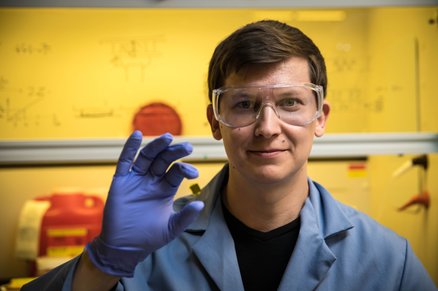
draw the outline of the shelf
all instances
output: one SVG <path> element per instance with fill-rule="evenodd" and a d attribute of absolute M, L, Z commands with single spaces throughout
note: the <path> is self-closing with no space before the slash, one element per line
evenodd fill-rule
<path fill-rule="evenodd" d="M 115 164 L 125 140 L 126 139 L 92 139 L 70 140 L 12 141 L 0 141 L 0 166 L 62 165 L 87 164 Z M 438 153 L 438 134 L 432 133 L 367 133 L 365 134 L 328 134 L 321 138 L 315 138 L 310 158 L 361 158 L 373 155 L 393 155 Z M 187 141 L 193 144 L 194 150 L 191 156 L 187 157 L 184 161 L 193 162 L 207 162 L 226 161 L 226 156 L 222 142 L 206 137 L 176 137 L 175 142 Z M 152 139 L 144 138 L 143 145 Z"/>
<path fill-rule="evenodd" d="M 351 7 L 373 7 L 384 6 L 388 7 L 399 6 L 433 6 L 437 4 L 437 0 L 362 0 L 358 1 L 342 0 L 325 1 L 319 0 L 297 0 L 293 1 L 287 0 L 273 0 L 269 1 L 263 0 L 189 0 L 182 1 L 178 0 L 127 0 L 123 1 L 117 0 L 14 0 L 0 0 L 0 6 L 7 7 L 81 7 L 134 8 L 295 8 L 299 7 L 306 8 L 327 8 L 340 7 L 344 8 Z"/>

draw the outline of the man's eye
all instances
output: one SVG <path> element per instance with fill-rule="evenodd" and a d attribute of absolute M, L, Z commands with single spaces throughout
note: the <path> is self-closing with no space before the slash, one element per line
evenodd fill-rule
<path fill-rule="evenodd" d="M 298 100 L 293 98 L 285 98 L 281 100 L 280 101 L 278 104 L 279 106 L 290 107 L 296 106 L 299 105 Z"/>
<path fill-rule="evenodd" d="M 252 102 L 249 100 L 242 100 L 244 101 L 239 101 L 241 102 L 236 103 L 235 107 L 239 108 L 240 109 L 248 109 L 252 107 Z"/>

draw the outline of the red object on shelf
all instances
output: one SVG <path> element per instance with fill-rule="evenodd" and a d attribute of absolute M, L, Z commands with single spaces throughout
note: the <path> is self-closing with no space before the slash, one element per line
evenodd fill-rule
<path fill-rule="evenodd" d="M 171 107 L 163 103 L 157 102 L 155 103 L 151 103 L 140 108 L 138 112 L 134 115 L 133 124 L 134 130 L 140 130 L 144 136 L 154 136 L 163 134 L 168 132 L 174 135 L 182 135 L 182 123 L 180 118 L 177 112 Z"/>
<path fill-rule="evenodd" d="M 87 195 L 80 193 L 64 194 L 56 193 L 50 196 L 38 198 L 36 200 L 50 201 L 50 206 L 44 215 L 42 220 L 39 241 L 39 251 L 38 256 L 48 256 L 52 257 L 73 256 L 79 254 L 87 243 L 100 233 L 102 220 L 104 203 L 102 199 L 98 196 Z"/>

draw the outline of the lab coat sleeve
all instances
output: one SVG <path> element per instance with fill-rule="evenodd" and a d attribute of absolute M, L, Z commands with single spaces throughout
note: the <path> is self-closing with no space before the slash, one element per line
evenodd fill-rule
<path fill-rule="evenodd" d="M 39 277 L 25 285 L 20 289 L 23 291 L 51 291 L 55 290 L 66 291 L 71 291 L 73 286 L 73 278 L 75 270 L 79 260 L 80 256 L 79 256 L 59 266 L 45 274 Z M 111 290 L 116 291 L 121 291 L 125 290 L 123 285 L 120 282 Z"/>
<path fill-rule="evenodd" d="M 438 290 L 428 273 L 414 253 L 409 244 L 406 240 L 405 266 L 403 271 L 401 283 L 400 290 L 405 291 L 412 290 L 416 290 L 433 291 Z"/>
<path fill-rule="evenodd" d="M 34 280 L 23 286 L 21 290 L 26 291 L 32 291 L 41 290 L 41 291 L 58 290 L 67 291 L 72 289 L 73 276 L 79 257 L 77 257 L 59 266 Z"/>

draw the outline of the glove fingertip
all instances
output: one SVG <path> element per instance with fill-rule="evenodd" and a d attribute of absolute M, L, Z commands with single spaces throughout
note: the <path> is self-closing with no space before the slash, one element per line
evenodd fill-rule
<path fill-rule="evenodd" d="M 201 212 L 205 206 L 204 202 L 202 201 L 196 200 L 191 202 L 185 206 L 191 208 L 191 210 L 197 213 Z"/>
<path fill-rule="evenodd" d="M 198 169 L 190 164 L 186 163 L 178 163 L 182 170 L 183 170 L 185 178 L 192 179 L 196 178 L 199 176 L 199 172 Z"/>
<path fill-rule="evenodd" d="M 204 202 L 196 200 L 191 202 L 183 207 L 184 208 L 180 211 L 181 219 L 186 221 L 187 225 L 193 222 L 200 213 L 204 207 Z"/>
<path fill-rule="evenodd" d="M 161 138 L 169 141 L 173 141 L 173 137 L 174 138 L 172 134 L 168 132 L 167 132 L 163 134 L 158 138 Z"/>
<path fill-rule="evenodd" d="M 186 150 L 188 154 L 191 154 L 193 151 L 193 145 L 189 142 L 185 142 L 181 144 L 183 145 L 185 150 Z"/>
<path fill-rule="evenodd" d="M 143 137 L 143 135 L 141 131 L 139 130 L 135 130 L 131 135 L 132 138 L 138 139 L 142 139 Z"/>
<path fill-rule="evenodd" d="M 204 207 L 204 203 L 201 201 L 193 201 L 183 207 L 183 209 L 179 212 L 173 215 L 171 219 L 172 221 L 171 225 L 173 234 L 177 235 L 185 230 L 198 216 L 201 212 Z"/>
<path fill-rule="evenodd" d="M 122 175 L 126 175 L 129 171 L 134 160 L 139 147 L 140 147 L 142 140 L 142 134 L 140 130 L 135 130 L 130 136 L 124 145 L 118 161 L 117 163 L 115 175 L 117 176 Z"/>

